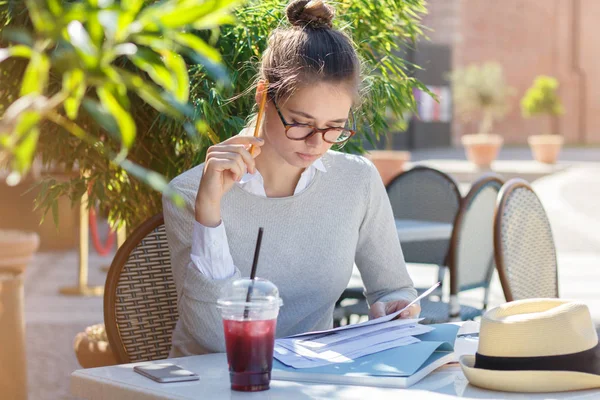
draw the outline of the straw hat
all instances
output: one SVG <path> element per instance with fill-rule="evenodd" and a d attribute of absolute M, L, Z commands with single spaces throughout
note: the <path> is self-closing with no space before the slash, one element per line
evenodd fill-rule
<path fill-rule="evenodd" d="M 473 385 L 492 390 L 523 392 L 552 392 L 596 388 L 600 387 L 600 348 L 597 335 L 587 306 L 581 303 L 556 299 L 530 299 L 511 302 L 489 310 L 482 318 L 478 351 L 475 356 L 461 356 L 460 361 L 461 367 L 469 382 Z"/>

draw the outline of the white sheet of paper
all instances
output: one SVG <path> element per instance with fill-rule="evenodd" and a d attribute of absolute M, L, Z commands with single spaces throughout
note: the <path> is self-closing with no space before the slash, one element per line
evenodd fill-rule
<path fill-rule="evenodd" d="M 398 319 L 383 323 L 379 325 L 373 325 L 340 332 L 334 332 L 327 334 L 322 334 L 316 335 L 290 339 L 295 341 L 299 344 L 311 348 L 318 348 L 326 345 L 335 343 L 350 338 L 367 334 L 371 332 L 386 329 L 390 327 L 398 327 L 414 325 L 423 319 Z"/>
<path fill-rule="evenodd" d="M 274 356 L 280 361 L 295 368 L 306 368 L 333 363 L 347 362 L 363 356 L 396 347 L 403 346 L 421 341 L 413 336 L 432 331 L 432 327 L 418 324 L 419 319 L 405 320 L 395 320 L 395 318 L 414 303 L 430 294 L 439 285 L 439 281 L 425 292 L 401 310 L 387 316 L 364 322 L 360 324 L 349 325 L 329 330 L 299 334 L 276 340 Z"/>
<path fill-rule="evenodd" d="M 327 359 L 307 357 L 293 352 L 277 344 L 275 346 L 276 358 L 281 362 L 289 366 L 296 368 L 309 368 L 327 365 L 335 363 L 349 362 L 363 356 L 375 353 L 396 347 L 408 345 L 420 342 L 420 340 L 411 336 L 400 338 L 391 341 L 377 344 L 368 348 L 359 349 L 353 352 L 344 355 L 340 354 L 327 354 Z"/>
<path fill-rule="evenodd" d="M 348 338 L 331 344 L 327 344 L 319 347 L 306 346 L 306 343 L 303 344 L 293 339 L 279 339 L 277 343 L 290 350 L 309 357 L 321 358 L 325 352 L 330 351 L 341 354 L 347 354 L 361 348 L 363 348 L 405 337 L 416 335 L 428 332 L 433 328 L 422 325 L 410 325 L 412 326 L 392 327 L 376 331 L 357 337 Z M 397 328 L 403 330 L 398 332 Z"/>
<path fill-rule="evenodd" d="M 354 332 L 349 331 L 336 333 L 337 336 L 341 336 L 342 340 L 337 341 L 318 347 L 305 346 L 312 343 L 304 338 L 285 338 L 276 340 L 275 352 L 274 356 L 280 361 L 295 368 L 305 368 L 342 362 L 347 362 L 365 355 L 371 354 L 391 348 L 407 345 L 419 342 L 413 335 L 417 335 L 432 331 L 432 326 L 420 325 L 414 320 L 412 324 L 390 325 L 386 328 L 376 330 L 372 329 L 369 333 L 358 336 L 344 337 Z M 316 338 L 319 340 L 324 338 Z"/>
<path fill-rule="evenodd" d="M 410 325 L 391 326 L 383 327 L 378 330 L 372 330 L 359 336 L 349 336 L 339 333 L 335 335 L 338 339 L 327 342 L 323 342 L 324 339 L 328 339 L 328 337 L 308 341 L 295 339 L 278 339 L 279 344 L 293 351 L 300 347 L 318 353 L 331 350 L 345 354 L 353 351 L 357 348 L 361 348 L 396 339 L 409 336 L 415 336 L 429 332 L 434 329 L 429 326 L 414 323 Z"/>
<path fill-rule="evenodd" d="M 440 284 L 442 282 L 438 282 L 424 292 L 402 309 L 394 313 L 378 318 L 366 321 L 361 323 L 342 326 L 337 328 L 321 331 L 308 332 L 290 336 L 288 337 L 298 337 L 323 333 L 333 332 L 337 332 L 350 329 L 354 329 L 362 327 L 384 323 L 394 319 L 409 307 L 414 304 L 421 299 L 424 298 L 434 291 Z"/>

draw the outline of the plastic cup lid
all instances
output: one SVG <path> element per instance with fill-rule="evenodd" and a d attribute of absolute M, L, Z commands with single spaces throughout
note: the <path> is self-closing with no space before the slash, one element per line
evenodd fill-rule
<path fill-rule="evenodd" d="M 283 303 L 279 296 L 279 292 L 276 286 L 270 281 L 260 278 L 256 278 L 252 280 L 248 278 L 241 278 L 233 281 L 225 285 L 221 290 L 221 294 L 217 302 L 220 307 L 243 306 L 250 308 L 276 307 L 280 307 Z M 250 297 L 247 302 L 247 296 L 250 289 Z"/>

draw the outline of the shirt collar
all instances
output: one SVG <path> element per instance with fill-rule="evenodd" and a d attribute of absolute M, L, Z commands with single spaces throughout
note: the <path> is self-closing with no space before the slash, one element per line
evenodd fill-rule
<path fill-rule="evenodd" d="M 257 179 L 263 184 L 263 177 L 257 169 L 254 174 L 247 173 L 243 175 L 243 176 L 239 182 L 242 185 L 254 180 Z M 315 169 L 322 172 L 328 172 L 321 158 L 319 158 L 313 162 L 310 166 L 303 171 L 302 175 L 306 174 L 311 169 Z"/>
<path fill-rule="evenodd" d="M 322 172 L 327 172 L 327 170 L 322 160 L 322 157 L 313 162 L 309 168 L 311 167 L 315 167 L 318 170 Z"/>

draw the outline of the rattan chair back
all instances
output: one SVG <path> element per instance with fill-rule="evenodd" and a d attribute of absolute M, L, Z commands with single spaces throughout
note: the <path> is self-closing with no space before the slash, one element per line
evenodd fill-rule
<path fill-rule="evenodd" d="M 526 181 L 519 179 L 513 179 L 506 183 L 501 189 L 496 210 L 494 228 L 495 258 L 499 276 L 502 285 L 506 300 L 510 301 L 529 298 L 548 297 L 558 297 L 558 283 L 556 250 L 549 220 L 541 202 L 535 193 Z"/>
<path fill-rule="evenodd" d="M 105 326 L 110 345 L 119 363 L 127 363 L 154 360 L 167 358 L 171 347 L 171 336 L 178 318 L 176 290 L 171 271 L 171 263 L 164 223 L 163 214 L 159 214 L 146 221 L 130 235 L 117 252 L 109 270 L 105 286 L 104 303 Z"/>

